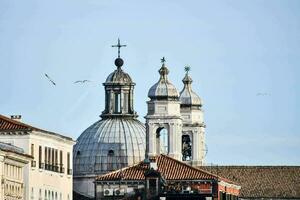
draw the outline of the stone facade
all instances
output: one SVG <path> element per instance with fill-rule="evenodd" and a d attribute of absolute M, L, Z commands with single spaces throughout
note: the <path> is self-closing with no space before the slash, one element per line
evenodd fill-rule
<path fill-rule="evenodd" d="M 25 200 L 25 193 L 24 188 L 25 190 L 24 177 L 24 169 L 25 165 L 31 161 L 32 157 L 26 154 L 24 154 L 23 150 L 15 146 L 0 142 L 0 175 L 1 179 L 0 184 L 0 199 L 5 200 Z"/>
<path fill-rule="evenodd" d="M 24 149 L 24 152 L 32 156 L 33 160 L 24 168 L 24 181 L 25 185 L 24 190 L 25 190 L 26 200 L 47 199 L 68 200 L 72 200 L 73 188 L 72 183 L 73 179 L 72 172 L 72 150 L 75 142 L 70 138 L 54 133 L 33 127 L 15 120 L 13 120 L 1 115 L 0 118 L 1 123 L 0 130 L 0 141 L 11 144 Z"/>

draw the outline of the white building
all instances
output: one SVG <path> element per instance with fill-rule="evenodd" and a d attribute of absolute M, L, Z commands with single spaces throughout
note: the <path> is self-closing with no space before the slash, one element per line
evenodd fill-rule
<path fill-rule="evenodd" d="M 24 183 L 24 179 L 23 175 L 24 171 L 24 166 L 29 163 L 33 158 L 29 155 L 24 153 L 23 149 L 19 148 L 15 146 L 0 142 L 0 175 L 1 179 L 0 184 L 0 200 L 24 200 L 25 198 Z"/>
<path fill-rule="evenodd" d="M 34 157 L 30 164 L 25 166 L 24 173 L 24 178 L 25 184 L 24 188 L 27 200 L 40 200 L 44 199 L 51 200 L 72 200 L 72 193 L 73 189 L 72 182 L 73 178 L 72 175 L 72 150 L 75 143 L 71 138 L 55 133 L 33 127 L 27 124 L 20 122 L 20 116 L 13 116 L 10 118 L 0 115 L 0 141 L 14 145 L 24 149 L 24 152 Z"/>

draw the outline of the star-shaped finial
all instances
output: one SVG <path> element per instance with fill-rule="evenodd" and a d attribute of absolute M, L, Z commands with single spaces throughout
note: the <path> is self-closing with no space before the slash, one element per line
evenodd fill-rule
<path fill-rule="evenodd" d="M 191 69 L 191 67 L 187 65 L 188 66 L 184 66 L 186 67 L 184 68 L 186 73 L 190 73 L 189 72 Z"/>
<path fill-rule="evenodd" d="M 166 61 L 164 56 L 161 60 L 161 63 L 164 64 L 165 64 Z"/>

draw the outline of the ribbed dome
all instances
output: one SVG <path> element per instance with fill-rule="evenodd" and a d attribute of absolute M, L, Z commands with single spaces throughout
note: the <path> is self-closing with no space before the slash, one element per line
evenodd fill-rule
<path fill-rule="evenodd" d="M 184 84 L 184 88 L 183 89 L 180 93 L 180 97 L 181 105 L 190 106 L 202 106 L 202 101 L 200 97 L 193 91 L 191 86 L 192 82 L 192 78 L 186 72 L 186 74 L 183 80 L 182 80 Z"/>
<path fill-rule="evenodd" d="M 83 132 L 78 139 L 73 151 L 74 155 L 74 175 L 91 175 L 100 174 L 134 164 L 144 159 L 145 151 L 145 128 L 143 124 L 136 119 L 111 118 L 111 119 L 100 120 L 92 125 Z"/>
<path fill-rule="evenodd" d="M 127 84 L 131 84 L 132 82 L 132 81 L 131 77 L 120 68 L 117 69 L 108 76 L 106 80 L 106 83 L 114 83 Z"/>
<path fill-rule="evenodd" d="M 151 87 L 148 93 L 148 97 L 151 99 L 156 99 L 158 100 L 163 99 L 161 100 L 168 99 L 178 99 L 179 95 L 179 94 L 176 88 L 172 83 L 168 81 L 168 76 L 167 76 L 169 72 L 168 68 L 166 67 L 164 63 L 163 64 L 159 71 L 160 75 L 160 78 L 158 82 Z"/>

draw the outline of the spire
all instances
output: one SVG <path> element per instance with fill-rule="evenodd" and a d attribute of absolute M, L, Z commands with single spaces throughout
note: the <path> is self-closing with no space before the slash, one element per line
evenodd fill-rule
<path fill-rule="evenodd" d="M 161 60 L 162 66 L 159 71 L 160 76 L 160 80 L 164 80 L 167 81 L 167 76 L 169 72 L 168 68 L 166 67 L 165 63 L 166 61 L 164 56 Z"/>
<path fill-rule="evenodd" d="M 119 70 L 121 67 L 124 63 L 123 59 L 120 58 L 120 51 L 121 47 L 125 47 L 128 45 L 121 45 L 120 40 L 118 37 L 118 43 L 116 45 L 112 45 L 112 47 L 117 47 L 118 49 L 118 57 L 119 58 L 115 59 L 115 64 Z"/>

